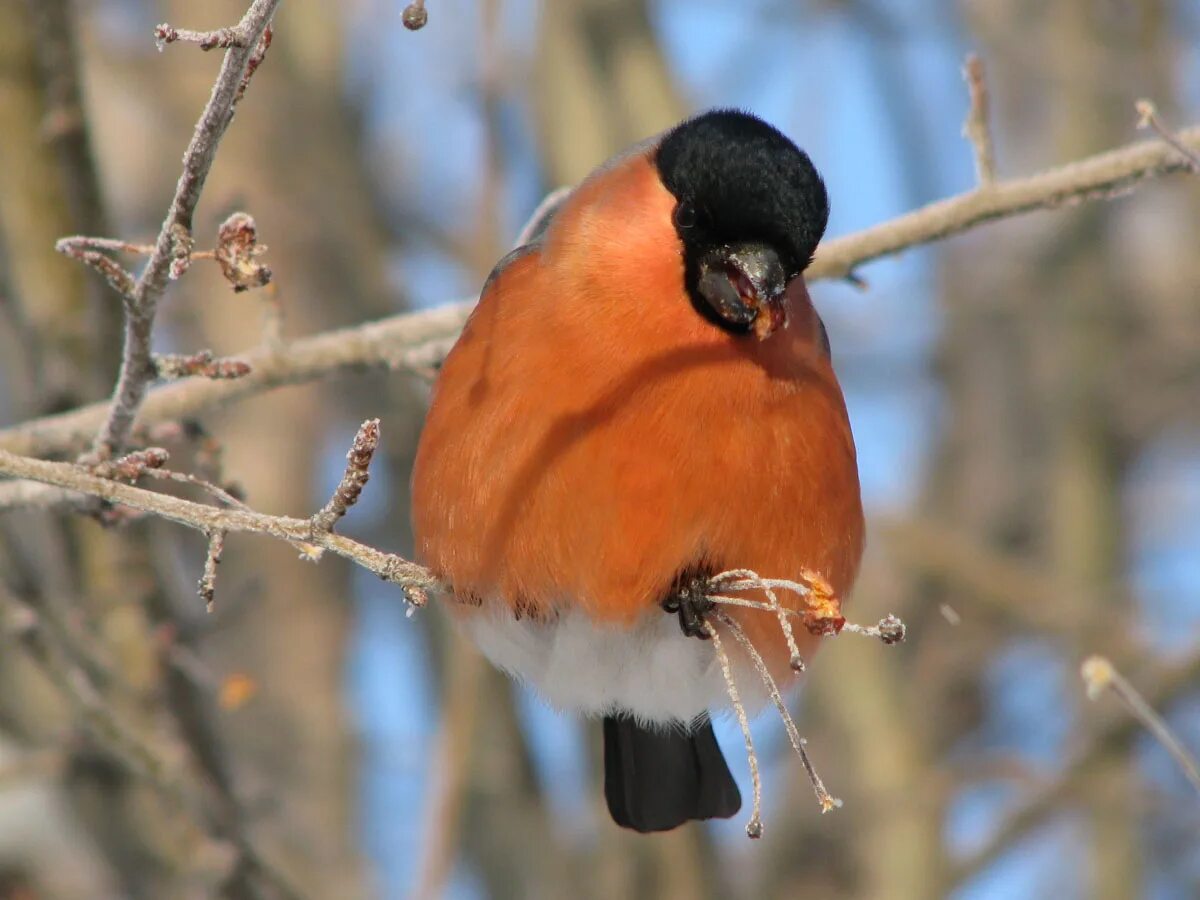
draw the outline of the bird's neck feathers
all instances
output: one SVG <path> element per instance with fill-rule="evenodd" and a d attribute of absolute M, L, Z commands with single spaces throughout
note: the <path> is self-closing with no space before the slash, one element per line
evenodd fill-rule
<path fill-rule="evenodd" d="M 734 335 L 721 330 L 698 314 L 685 291 L 683 247 L 671 221 L 676 199 L 665 189 L 647 153 L 627 157 L 618 165 L 598 170 L 580 185 L 547 231 L 540 251 L 540 269 L 554 284 L 554 309 L 547 310 L 546 325 L 561 335 L 557 318 L 587 323 L 591 340 L 601 345 L 612 342 L 614 350 L 645 333 L 663 349 L 710 348 L 717 356 L 729 356 L 757 364 L 775 378 L 832 378 L 820 323 L 801 276 L 794 279 L 788 289 L 789 325 L 762 341 L 751 335 Z M 647 253 L 647 247 L 670 247 L 672 252 Z"/>

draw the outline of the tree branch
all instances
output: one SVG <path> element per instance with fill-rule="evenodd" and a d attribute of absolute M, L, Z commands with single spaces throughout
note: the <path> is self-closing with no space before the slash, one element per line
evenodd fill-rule
<path fill-rule="evenodd" d="M 409 369 L 432 362 L 420 353 L 427 344 L 450 340 L 461 330 L 475 303 L 471 301 L 452 304 L 429 311 L 400 315 L 363 325 L 328 332 L 291 342 L 278 349 L 264 348 L 238 355 L 253 370 L 246 376 L 229 382 L 190 378 L 151 391 L 138 415 L 142 424 L 183 419 L 280 386 L 314 381 L 336 372 L 374 368 Z M 108 405 L 101 402 L 59 415 L 43 417 L 0 432 L 0 449 L 31 456 L 49 455 L 75 449 L 103 420 Z"/>
<path fill-rule="evenodd" d="M 223 509 L 135 487 L 94 475 L 82 466 L 27 458 L 0 450 L 0 474 L 37 481 L 147 512 L 210 535 L 219 532 L 255 533 L 309 546 L 308 557 L 315 561 L 327 550 L 351 560 L 382 578 L 401 587 L 408 602 L 414 606 L 423 606 L 435 580 L 427 570 L 396 555 L 378 550 L 332 532 L 315 529 L 312 520 L 268 515 L 241 508 Z"/>
<path fill-rule="evenodd" d="M 887 222 L 823 243 L 807 273 L 810 280 L 848 277 L 859 265 L 970 230 L 985 222 L 1042 209 L 1111 196 L 1148 179 L 1188 169 L 1188 163 L 1176 149 L 1160 141 L 1138 142 L 1028 177 L 993 182 L 987 191 L 973 190 L 939 201 Z M 313 336 L 282 346 L 238 355 L 254 369 L 250 375 L 232 382 L 184 381 L 152 391 L 138 412 L 142 423 L 185 418 L 282 385 L 310 382 L 341 371 L 369 368 L 405 369 L 420 372 L 437 363 L 470 314 L 474 302 L 467 301 Z M 63 452 L 77 446 L 104 421 L 108 406 L 97 404 L 63 414 L 42 418 L 0 431 L 0 448 L 24 455 L 40 456 Z M 1200 151 L 1200 126 L 1175 133 L 1180 145 Z"/>
<path fill-rule="evenodd" d="M 995 164 L 994 147 L 989 124 L 990 98 L 982 60 L 974 54 L 969 54 L 965 62 L 963 73 L 968 89 L 970 104 L 968 114 L 963 126 L 963 135 L 969 140 L 973 147 L 977 180 L 980 188 L 989 187 L 995 180 Z"/>
<path fill-rule="evenodd" d="M 976 189 L 936 202 L 872 228 L 822 244 L 808 272 L 812 278 L 845 278 L 862 264 L 917 246 L 950 237 L 985 223 L 1031 211 L 1110 197 L 1129 190 L 1141 181 L 1191 168 L 1172 146 L 1157 141 L 1133 143 L 1027 177 L 993 181 L 985 192 Z M 1200 150 L 1200 125 L 1176 133 L 1180 145 Z"/>
<path fill-rule="evenodd" d="M 232 35 L 224 60 L 210 97 L 184 155 L 183 169 L 149 261 L 125 298 L 126 316 L 122 363 L 114 393 L 92 449 L 94 457 L 105 460 L 125 446 L 139 408 L 155 375 L 151 354 L 151 336 L 158 303 L 169 281 L 179 276 L 186 267 L 191 249 L 192 218 L 220 142 L 233 117 L 234 108 L 242 92 L 244 75 L 281 0 L 254 0 L 238 25 L 226 30 Z"/>

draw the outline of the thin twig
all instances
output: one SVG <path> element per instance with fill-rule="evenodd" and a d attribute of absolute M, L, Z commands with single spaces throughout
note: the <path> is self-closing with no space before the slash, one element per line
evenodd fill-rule
<path fill-rule="evenodd" d="M 83 235 L 74 235 L 58 239 L 55 245 L 56 252 L 75 257 L 80 250 L 99 250 L 111 252 L 120 252 L 138 255 L 151 255 L 154 251 L 154 245 L 134 243 L 116 239 Z"/>
<path fill-rule="evenodd" d="M 791 744 L 800 759 L 812 786 L 823 814 L 841 806 L 843 801 L 832 796 L 825 787 L 808 756 L 805 748 L 806 742 L 800 735 L 793 719 L 783 700 L 777 685 L 760 653 L 738 623 L 730 616 L 718 611 L 715 616 L 733 635 L 749 656 L 781 718 Z"/>
<path fill-rule="evenodd" d="M 165 45 L 180 41 L 198 44 L 202 50 L 206 51 L 216 48 L 230 49 L 235 47 L 242 48 L 248 45 L 244 30 L 239 27 L 229 27 L 203 32 L 186 29 L 179 29 L 165 23 L 155 27 L 154 35 L 161 48 Z"/>
<path fill-rule="evenodd" d="M 195 376 L 213 379 L 233 379 L 245 377 L 252 371 L 251 367 L 245 360 L 234 357 L 215 357 L 211 350 L 205 349 L 192 354 L 155 354 L 152 358 L 155 374 L 161 380 L 173 380 Z"/>
<path fill-rule="evenodd" d="M 272 43 L 273 37 L 273 29 L 269 22 L 263 31 L 247 64 L 246 69 L 239 84 L 238 89 L 233 101 L 235 106 L 242 100 L 251 79 L 263 61 Z"/>
<path fill-rule="evenodd" d="M 893 614 L 888 614 L 875 625 L 865 626 L 846 621 L 841 627 L 838 633 L 851 633 L 879 639 L 885 644 L 890 645 L 901 643 L 906 639 L 906 627 L 902 620 Z M 718 605 L 746 608 L 775 613 L 777 608 L 766 602 L 715 594 L 705 594 L 706 599 Z M 807 614 L 803 611 L 782 607 L 785 615 L 803 620 Z"/>
<path fill-rule="evenodd" d="M 989 123 L 989 93 L 982 60 L 974 54 L 968 54 L 963 70 L 963 76 L 968 88 L 970 104 L 968 113 L 964 123 L 962 133 L 973 146 L 977 179 L 980 188 L 991 186 L 995 180 L 994 146 Z"/>
<path fill-rule="evenodd" d="M 225 531 L 215 530 L 210 535 L 202 576 L 198 584 L 198 593 L 205 604 L 206 612 L 211 613 L 214 607 L 217 570 L 224 549 Z"/>
<path fill-rule="evenodd" d="M 754 747 L 748 720 L 733 674 L 729 658 L 724 648 L 718 630 L 709 622 L 703 622 L 720 665 L 729 697 L 744 738 L 752 784 L 752 813 L 746 827 L 747 836 L 754 840 L 763 836 L 763 824 L 761 818 L 761 780 L 757 756 Z"/>
<path fill-rule="evenodd" d="M 151 391 L 139 412 L 140 424 L 185 420 L 207 410 L 215 409 L 279 386 L 311 382 L 338 371 L 377 368 L 409 371 L 408 355 L 434 341 L 445 341 L 459 334 L 475 303 L 464 302 L 418 313 L 402 315 L 309 337 L 279 346 L 268 346 L 238 355 L 253 368 L 248 376 L 228 382 L 194 378 Z M 73 451 L 103 422 L 109 404 L 97 403 L 72 411 L 31 421 L 0 432 L 0 448 L 28 456 L 44 456 Z"/>
<path fill-rule="evenodd" d="M 97 476 L 78 465 L 27 458 L 0 451 L 0 473 L 54 485 L 153 514 L 208 534 L 218 530 L 266 535 L 308 548 L 307 558 L 315 561 L 327 550 L 344 557 L 403 589 L 408 603 L 415 607 L 426 605 L 428 591 L 436 585 L 436 580 L 428 570 L 395 554 L 384 552 L 331 532 L 314 532 L 311 520 L 267 515 L 246 509 L 222 509 L 135 487 Z"/>
<path fill-rule="evenodd" d="M 789 647 L 791 668 L 796 671 L 804 670 L 796 645 L 787 616 L 798 617 L 810 633 L 819 636 L 831 636 L 840 633 L 846 624 L 841 612 L 841 602 L 824 578 L 815 572 L 804 571 L 800 574 L 809 582 L 805 584 L 785 579 L 768 579 L 751 570 L 742 569 L 720 574 L 710 581 L 713 589 L 710 599 L 719 602 L 720 591 L 735 592 L 760 591 L 768 595 L 768 601 L 759 607 L 772 611 L 778 619 Z M 795 595 L 803 602 L 804 608 L 800 610 L 784 607 L 771 592 L 775 590 L 786 591 Z"/>
<path fill-rule="evenodd" d="M 347 453 L 347 464 L 340 482 L 325 506 L 312 517 L 311 521 L 314 532 L 330 532 L 335 524 L 357 501 L 363 488 L 369 479 L 368 469 L 380 437 L 380 423 L 378 418 L 364 421 L 357 432 L 351 448 Z"/>
<path fill-rule="evenodd" d="M 232 120 L 234 108 L 249 61 L 281 0 L 254 0 L 238 25 L 221 31 L 232 36 L 212 46 L 229 46 L 212 92 L 184 155 L 183 169 L 151 257 L 128 295 L 122 365 L 108 412 L 93 442 L 92 455 L 97 459 L 109 458 L 126 444 L 136 415 L 155 372 L 151 359 L 151 336 L 158 302 L 172 277 L 178 277 L 190 257 L 192 218 L 221 139 Z"/>
<path fill-rule="evenodd" d="M 875 625 L 871 626 L 864 626 L 849 622 L 845 622 L 842 631 L 879 639 L 886 645 L 892 645 L 904 642 L 907 635 L 906 627 L 903 621 L 893 614 L 888 614 Z"/>
<path fill-rule="evenodd" d="M 789 652 L 789 667 L 796 672 L 805 672 L 805 663 L 799 651 L 787 612 L 780 603 L 773 587 L 762 579 L 753 570 L 737 569 L 720 573 L 712 577 L 709 581 L 711 592 L 719 594 L 724 589 L 736 591 L 756 588 L 761 590 L 767 598 L 767 605 L 776 615 Z"/>
<path fill-rule="evenodd" d="M 103 250 L 113 248 L 91 249 L 102 242 L 87 238 L 74 237 L 59 240 L 56 244 L 57 251 L 83 263 L 101 274 L 121 298 L 127 308 L 133 301 L 133 296 L 136 286 L 134 276 Z"/>
<path fill-rule="evenodd" d="M 1135 107 L 1139 115 L 1138 128 L 1143 129 L 1149 128 L 1159 135 L 1165 142 L 1181 154 L 1188 162 L 1193 172 L 1200 173 L 1200 153 L 1185 144 L 1180 137 L 1171 131 L 1163 122 L 1157 111 L 1156 105 L 1148 99 L 1141 99 L 1136 102 Z"/>
<path fill-rule="evenodd" d="M 1086 686 L 1089 698 L 1095 702 L 1106 690 L 1112 692 L 1146 728 L 1176 761 L 1188 781 L 1200 792 L 1200 766 L 1192 754 L 1172 731 L 1165 721 L 1106 657 L 1094 655 L 1087 658 L 1081 666 L 1081 674 Z"/>
<path fill-rule="evenodd" d="M 141 473 L 141 477 L 149 477 L 161 480 L 168 480 L 197 487 L 231 508 L 250 510 L 250 506 L 221 486 L 210 481 L 191 474 L 162 468 L 148 469 Z"/>

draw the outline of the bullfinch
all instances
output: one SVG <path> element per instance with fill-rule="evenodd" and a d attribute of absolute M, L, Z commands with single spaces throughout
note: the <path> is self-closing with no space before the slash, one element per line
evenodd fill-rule
<path fill-rule="evenodd" d="M 498 262 L 436 381 L 413 472 L 413 521 L 418 555 L 446 587 L 450 608 L 485 656 L 558 707 L 603 718 L 605 797 L 615 823 L 643 832 L 666 831 L 690 820 L 733 816 L 742 803 L 708 716 L 730 703 L 707 630 L 703 579 L 728 569 L 746 568 L 777 579 L 818 571 L 840 598 L 849 591 L 863 552 L 864 526 L 854 444 L 824 325 L 813 307 L 802 276 L 826 227 L 829 207 L 824 183 L 807 155 L 775 128 L 748 113 L 717 109 L 690 119 L 604 163 L 537 224 L 527 242 Z M 775 614 L 735 607 L 729 613 L 758 649 L 778 682 L 795 678 Z M 731 666 L 746 684 L 758 682 L 746 656 L 734 651 Z M 800 651 L 810 654 L 819 638 L 800 631 Z"/>

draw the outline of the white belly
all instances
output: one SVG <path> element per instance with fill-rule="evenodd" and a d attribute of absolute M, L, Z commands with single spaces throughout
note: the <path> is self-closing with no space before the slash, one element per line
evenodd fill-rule
<path fill-rule="evenodd" d="M 729 706 L 728 691 L 711 641 L 683 636 L 676 616 L 654 612 L 633 627 L 596 624 L 579 612 L 565 611 L 552 621 L 516 620 L 506 609 L 490 611 L 488 605 L 464 618 L 465 631 L 492 663 L 531 686 L 553 706 L 596 716 L 623 710 L 645 722 L 689 721 L 707 710 L 717 710 Z M 758 706 L 766 696 L 752 668 L 740 664 L 739 653 L 734 659 L 734 672 L 743 701 L 750 707 Z"/>

